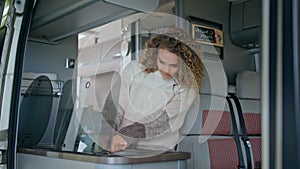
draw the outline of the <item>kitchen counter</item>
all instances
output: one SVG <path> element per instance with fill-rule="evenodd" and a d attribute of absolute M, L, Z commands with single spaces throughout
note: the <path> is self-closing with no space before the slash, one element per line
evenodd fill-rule
<path fill-rule="evenodd" d="M 87 154 L 74 152 L 58 151 L 38 149 L 18 148 L 17 163 L 19 169 L 32 169 L 41 167 L 49 169 L 55 168 L 74 169 L 74 166 L 80 166 L 79 168 L 85 167 L 86 168 L 97 168 L 110 169 L 114 168 L 127 169 L 138 168 L 142 169 L 146 168 L 148 169 L 157 167 L 166 169 L 170 168 L 174 169 L 175 168 L 186 169 L 186 161 L 191 156 L 189 152 L 178 152 L 174 151 L 170 152 L 164 152 L 140 150 L 126 150 L 122 152 L 118 152 L 113 154 L 108 153 L 96 154 Z"/>

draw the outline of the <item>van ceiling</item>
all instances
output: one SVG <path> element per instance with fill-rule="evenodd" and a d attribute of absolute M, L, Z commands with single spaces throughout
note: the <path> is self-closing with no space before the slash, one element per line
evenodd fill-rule
<path fill-rule="evenodd" d="M 79 33 L 98 26 L 103 25 L 107 23 L 128 15 L 141 11 L 154 11 L 159 5 L 164 4 L 167 0 L 150 0 L 103 0 L 63 0 L 65 1 L 57 0 L 38 0 L 36 6 L 33 18 L 30 32 L 29 37 L 32 39 L 48 42 L 57 42 L 75 34 Z"/>

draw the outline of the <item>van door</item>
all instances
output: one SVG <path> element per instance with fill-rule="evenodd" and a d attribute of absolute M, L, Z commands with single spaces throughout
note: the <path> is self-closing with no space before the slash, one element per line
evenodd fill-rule
<path fill-rule="evenodd" d="M 1 79 L 0 84 L 0 155 L 0 168 L 8 168 L 12 169 L 15 168 L 16 142 L 16 135 L 18 111 L 19 104 L 20 82 L 23 60 L 24 51 L 30 25 L 33 8 L 36 0 L 1 0 L 0 3 L 1 15 L 0 38 L 1 45 L 0 46 L 1 51 L 0 74 Z"/>

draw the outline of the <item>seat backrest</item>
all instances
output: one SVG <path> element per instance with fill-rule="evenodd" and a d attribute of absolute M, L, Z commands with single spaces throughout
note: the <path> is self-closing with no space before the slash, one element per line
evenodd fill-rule
<path fill-rule="evenodd" d="M 182 151 L 191 151 L 191 158 L 188 162 L 188 169 L 215 169 L 220 168 L 224 169 L 237 168 L 239 161 L 236 144 L 232 134 L 231 117 L 226 101 L 227 91 L 227 78 L 221 62 L 215 58 L 204 58 L 203 62 L 205 66 L 205 75 L 202 84 L 200 95 L 200 104 L 197 118 L 191 130 L 179 145 L 178 149 Z"/>
<path fill-rule="evenodd" d="M 74 103 L 72 92 L 72 90 L 73 80 L 67 80 L 64 84 L 63 86 L 61 95 L 59 103 L 58 111 L 57 113 L 55 125 L 53 138 L 54 148 L 58 150 L 59 150 L 62 148 L 64 140 L 65 139 L 69 124 L 73 113 Z"/>
<path fill-rule="evenodd" d="M 30 78 L 27 82 L 28 85 L 24 85 L 22 80 L 22 85 L 26 87 L 26 90 L 22 91 L 23 98 L 20 104 L 19 120 L 18 133 L 18 145 L 22 147 L 31 148 L 35 147 L 41 140 L 47 130 L 49 122 L 51 115 L 53 100 L 54 96 L 53 93 L 53 89 L 51 81 L 49 77 L 45 75 L 41 75 L 35 74 L 37 77 Z"/>
<path fill-rule="evenodd" d="M 252 148 L 253 160 L 253 166 L 257 168 L 261 167 L 261 120 L 260 107 L 261 102 L 260 89 L 261 91 L 260 82 L 260 75 L 258 72 L 248 71 L 242 71 L 237 74 L 236 83 L 236 96 L 237 96 L 241 106 L 245 123 L 246 130 L 251 143 Z"/>
<path fill-rule="evenodd" d="M 201 85 L 200 96 L 200 102 L 197 114 L 188 112 L 190 113 L 187 114 L 186 121 L 193 124 L 192 128 L 186 133 L 182 133 L 185 134 L 200 134 L 202 126 L 202 112 L 205 110 L 224 110 L 225 105 L 226 101 L 225 97 L 227 96 L 227 79 L 222 64 L 220 60 L 215 58 L 204 58 L 203 63 L 205 67 L 204 72 L 204 78 Z M 214 117 L 220 120 L 221 117 Z M 210 129 L 213 130 L 213 128 Z"/>

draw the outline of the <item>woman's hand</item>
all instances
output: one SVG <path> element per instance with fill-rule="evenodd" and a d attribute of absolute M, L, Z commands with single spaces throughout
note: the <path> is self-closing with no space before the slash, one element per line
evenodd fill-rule
<path fill-rule="evenodd" d="M 124 150 L 128 145 L 127 141 L 122 137 L 119 135 L 115 135 L 113 138 L 112 143 L 110 148 L 110 152 L 114 152 Z"/>

